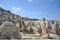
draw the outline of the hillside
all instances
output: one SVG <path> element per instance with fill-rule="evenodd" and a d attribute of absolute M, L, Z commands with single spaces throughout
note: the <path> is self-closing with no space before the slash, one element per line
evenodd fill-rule
<path fill-rule="evenodd" d="M 17 15 L 13 13 L 9 10 L 6 10 L 0 7 L 0 22 L 2 20 L 6 21 L 4 20 L 10 20 L 11 21 L 16 19 L 17 20 L 34 20 L 32 21 L 36 20 L 40 20 L 38 19 L 34 19 L 26 17 L 23 17 L 19 15 Z M 16 21 L 15 20 L 15 22 L 16 22 Z"/>

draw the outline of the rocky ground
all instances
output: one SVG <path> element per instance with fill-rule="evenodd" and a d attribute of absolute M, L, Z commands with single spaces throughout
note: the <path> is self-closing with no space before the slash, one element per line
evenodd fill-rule
<path fill-rule="evenodd" d="M 34 38 L 43 39 L 45 38 L 45 39 L 48 39 L 48 37 L 50 37 L 49 39 L 53 39 L 54 37 L 55 39 L 60 39 L 60 36 L 52 33 L 50 33 L 50 32 L 48 33 L 49 35 L 47 35 L 47 30 L 43 30 L 43 29 L 47 29 L 43 24 L 42 25 L 40 24 L 42 21 L 38 19 L 32 19 L 27 17 L 22 17 L 18 15 L 16 15 L 12 13 L 9 10 L 6 10 L 0 7 L 0 25 L 3 24 L 5 21 L 8 21 L 11 22 L 15 24 L 15 27 L 16 25 L 21 23 L 21 25 L 20 26 L 18 25 L 20 27 L 22 26 L 22 27 L 28 27 L 31 26 L 33 30 L 35 31 L 35 34 L 23 33 L 23 32 L 19 32 L 22 38 L 22 39 L 26 39 L 27 37 L 28 39 L 34 39 Z M 43 34 L 45 33 L 45 31 L 46 31 L 46 35 L 43 35 L 41 33 L 38 33 L 38 30 L 37 27 L 41 27 L 43 25 L 44 27 L 42 28 L 43 31 L 42 32 L 43 32 Z M 49 21 L 49 22 L 47 21 L 48 23 L 50 23 L 49 26 L 50 26 L 52 27 L 56 25 L 51 26 L 52 21 Z M 54 22 L 58 23 L 60 28 L 60 22 L 59 21 L 54 21 Z M 56 28 L 60 30 L 57 25 Z M 60 32 L 59 30 L 58 32 Z M 55 29 L 55 28 L 52 28 Z M 45 27 L 45 28 L 44 28 Z M 28 29 L 29 30 L 29 29 Z M 40 29 L 39 29 L 40 30 Z M 56 30 L 55 31 L 56 31 Z M 60 34 L 60 33 L 59 34 Z"/>
<path fill-rule="evenodd" d="M 41 36 L 41 34 L 29 34 L 25 33 L 25 34 L 21 32 L 20 33 L 23 39 L 24 38 L 38 38 L 42 39 L 45 38 L 46 40 L 46 35 Z M 56 34 L 49 33 L 50 37 L 54 39 L 55 38 L 56 39 L 60 39 L 59 35 L 54 35 Z"/>

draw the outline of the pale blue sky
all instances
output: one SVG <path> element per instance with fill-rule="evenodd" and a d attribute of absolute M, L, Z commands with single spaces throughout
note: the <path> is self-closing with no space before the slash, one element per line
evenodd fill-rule
<path fill-rule="evenodd" d="M 49 19 L 56 20 L 60 20 L 60 0 L 0 0 L 0 6 L 5 9 L 10 10 L 12 10 L 10 11 L 21 16 L 33 18 L 39 18 L 40 19 L 45 18 L 51 20 Z"/>

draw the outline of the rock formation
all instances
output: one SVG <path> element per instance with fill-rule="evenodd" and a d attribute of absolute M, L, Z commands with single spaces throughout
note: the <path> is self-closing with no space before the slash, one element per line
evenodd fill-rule
<path fill-rule="evenodd" d="M 32 34 L 32 32 L 36 33 L 40 32 L 42 35 L 41 39 L 42 38 L 48 38 L 50 34 L 50 36 L 52 37 L 54 36 L 51 36 L 53 34 L 54 35 L 58 35 L 59 34 L 60 36 L 60 30 L 59 25 L 60 27 L 60 22 L 59 20 L 56 24 L 56 21 L 51 23 L 51 19 L 49 22 L 49 24 L 45 19 L 44 17 L 43 20 L 36 19 L 32 19 L 27 17 L 22 17 L 13 13 L 12 13 L 8 10 L 6 10 L 0 7 L 0 26 L 2 23 L 3 25 L 5 21 L 8 21 L 14 23 L 14 25 L 18 27 L 21 33 L 21 30 L 24 34 L 28 32 L 26 31 L 30 31 Z M 10 35 L 10 33 L 9 32 L 5 32 L 8 33 L 5 35 Z M 8 26 L 12 26 L 8 24 L 7 26 Z M 13 31 L 12 33 L 14 33 Z M 5 26 L 6 26 L 6 25 L 5 24 Z M 8 27 L 8 28 L 9 28 L 10 27 Z M 15 28 L 15 27 L 14 26 L 14 28 Z M 49 28 L 48 29 L 48 27 L 49 27 Z M 16 32 L 16 31 L 15 30 L 15 32 Z M 49 32 L 48 33 L 48 31 L 49 31 Z M 51 32 L 50 33 L 50 31 L 51 31 Z M 4 33 L 4 32 L 3 31 L 3 33 Z M 57 38 L 57 37 L 56 36 L 56 38 Z"/>
<path fill-rule="evenodd" d="M 21 39 L 21 36 L 18 31 L 16 27 L 13 23 L 9 22 L 8 23 L 7 21 L 3 23 L 0 28 L 1 28 L 1 33 L 2 31 L 1 36 L 1 38 L 4 39 Z"/>
<path fill-rule="evenodd" d="M 56 29 L 56 22 L 52 21 L 51 25 L 52 29 L 53 30 L 51 30 L 53 34 L 57 34 Z"/>
<path fill-rule="evenodd" d="M 46 22 L 44 21 L 46 21 L 44 17 L 41 25 L 42 29 L 42 38 L 48 38 L 48 34 L 46 26 Z"/>

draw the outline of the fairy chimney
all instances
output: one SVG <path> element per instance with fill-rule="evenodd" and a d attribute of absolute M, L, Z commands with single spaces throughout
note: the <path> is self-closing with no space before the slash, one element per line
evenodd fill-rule
<path fill-rule="evenodd" d="M 46 21 L 44 17 L 41 25 L 42 31 L 42 35 L 48 35 L 46 26 L 46 22 L 44 21 Z"/>
<path fill-rule="evenodd" d="M 52 21 L 51 25 L 52 29 L 52 33 L 55 34 L 57 34 L 56 27 L 56 22 Z"/>

